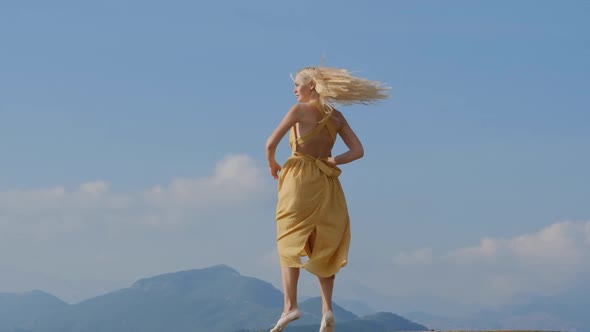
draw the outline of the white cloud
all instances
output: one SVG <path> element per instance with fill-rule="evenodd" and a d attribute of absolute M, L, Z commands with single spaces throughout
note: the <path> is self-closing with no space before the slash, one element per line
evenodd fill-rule
<path fill-rule="evenodd" d="M 394 257 L 394 263 L 398 265 L 419 265 L 430 264 L 432 261 L 432 248 L 422 248 L 410 253 L 406 253 L 402 252 L 398 254 Z"/>
<path fill-rule="evenodd" d="M 79 192 L 83 194 L 86 194 L 94 196 L 98 196 L 103 194 L 107 192 L 110 186 L 110 184 L 103 181 L 96 181 L 94 182 L 87 182 L 80 185 Z"/>
<path fill-rule="evenodd" d="M 46 189 L 37 189 L 25 191 L 10 191 L 0 192 L 0 238 L 16 234 L 37 239 L 50 237 L 61 232 L 76 231 L 92 223 L 104 226 L 122 227 L 126 225 L 178 225 L 189 222 L 195 223 L 195 214 L 221 209 L 226 212 L 240 208 L 261 198 L 268 199 L 270 192 L 274 189 L 252 158 L 246 155 L 229 155 L 218 162 L 212 175 L 198 178 L 176 178 L 167 185 L 154 185 L 151 189 L 133 193 L 116 193 L 111 191 L 111 184 L 105 181 L 92 181 L 83 183 L 75 190 L 69 191 L 62 186 Z"/>
<path fill-rule="evenodd" d="M 422 248 L 416 251 L 398 253 L 393 260 L 397 276 L 408 280 L 408 286 L 413 287 L 415 292 L 429 292 L 442 296 L 468 302 L 488 303 L 502 303 L 520 294 L 527 293 L 550 295 L 572 286 L 581 275 L 590 271 L 590 222 L 574 222 L 568 221 L 553 224 L 536 232 L 511 238 L 483 238 L 477 246 L 465 247 L 445 252 L 435 253 L 431 248 Z"/>
<path fill-rule="evenodd" d="M 230 206 L 234 204 L 253 199 L 255 195 L 258 195 L 268 190 L 268 184 L 260 169 L 248 155 L 230 155 L 217 163 L 213 176 L 194 179 L 188 178 L 179 178 L 174 180 L 166 187 L 156 185 L 142 194 L 145 201 L 152 205 L 163 207 L 182 207 L 188 209 L 210 207 Z"/>
<path fill-rule="evenodd" d="M 117 192 L 109 182 L 102 180 L 84 182 L 70 190 L 61 185 L 44 189 L 0 191 L 0 268 L 16 271 L 28 271 L 29 275 L 51 275 L 58 279 L 79 280 L 93 280 L 94 276 L 101 275 L 107 281 L 126 281 L 155 274 L 228 262 L 233 263 L 240 262 L 250 253 L 268 249 L 274 242 L 273 209 L 269 207 L 276 196 L 276 184 L 251 157 L 244 155 L 228 155 L 214 165 L 210 175 L 193 178 L 177 178 L 166 184 L 149 186 L 148 189 L 125 193 Z M 83 282 L 78 288 L 66 291 L 48 278 L 41 277 L 17 282 L 19 278 L 7 278 L 0 274 L 1 291 L 41 288 L 72 300 L 78 300 L 88 294 Z M 250 250 L 236 253 L 235 248 L 246 248 Z"/>
<path fill-rule="evenodd" d="M 533 234 L 527 234 L 510 239 L 500 239 L 486 238 L 481 241 L 479 246 L 458 249 L 447 254 L 444 259 L 458 263 L 465 262 L 483 262 L 490 261 L 511 260 L 520 264 L 533 265 L 548 265 L 574 269 L 580 267 L 588 261 L 590 250 L 587 230 L 590 226 L 590 222 L 558 222 Z"/>

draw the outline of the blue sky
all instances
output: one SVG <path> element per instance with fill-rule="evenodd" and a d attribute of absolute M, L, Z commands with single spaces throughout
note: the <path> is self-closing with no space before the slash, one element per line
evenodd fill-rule
<path fill-rule="evenodd" d="M 266 169 L 263 143 L 295 100 L 290 75 L 302 67 L 318 64 L 323 56 L 327 65 L 347 68 L 367 78 L 382 81 L 392 87 L 392 98 L 376 105 L 341 108 L 365 146 L 366 158 L 345 166 L 342 178 L 354 224 L 350 264 L 342 273 L 342 294 L 367 285 L 393 296 L 420 294 L 483 306 L 508 301 L 516 292 L 549 293 L 572 286 L 577 276 L 590 271 L 588 264 L 572 258 L 574 275 L 550 280 L 528 289 L 517 282 L 527 274 L 509 275 L 514 266 L 497 263 L 478 267 L 464 263 L 463 267 L 497 272 L 503 283 L 483 288 L 502 295 L 492 300 L 479 283 L 451 296 L 452 285 L 416 279 L 420 272 L 403 264 L 423 264 L 420 270 L 449 268 L 443 261 L 465 252 L 482 254 L 484 238 L 516 257 L 522 238 L 537 254 L 520 258 L 556 264 L 544 249 L 555 245 L 578 258 L 590 247 L 590 133 L 590 113 L 588 109 L 590 4 L 585 1 L 322 1 L 277 2 L 109 1 L 95 2 L 63 1 L 8 1 L 0 4 L 0 250 L 0 292 L 44 288 L 72 302 L 124 285 L 147 275 L 224 263 L 279 285 L 279 266 L 274 257 L 274 184 Z M 284 141 L 277 156 L 284 161 L 290 153 Z M 305 293 L 315 292 L 310 280 L 303 280 Z M 79 291 L 62 285 L 79 283 Z"/>

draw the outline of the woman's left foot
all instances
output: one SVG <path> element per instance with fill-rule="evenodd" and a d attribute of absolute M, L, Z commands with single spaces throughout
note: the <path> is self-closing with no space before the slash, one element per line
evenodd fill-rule
<path fill-rule="evenodd" d="M 270 332 L 280 332 L 284 331 L 287 325 L 291 322 L 300 318 L 301 314 L 301 311 L 297 308 L 290 311 L 282 314 L 280 318 Z"/>
<path fill-rule="evenodd" d="M 335 325 L 336 323 L 334 315 L 332 311 L 328 311 L 323 315 L 322 319 L 319 332 L 334 332 L 335 330 Z"/>

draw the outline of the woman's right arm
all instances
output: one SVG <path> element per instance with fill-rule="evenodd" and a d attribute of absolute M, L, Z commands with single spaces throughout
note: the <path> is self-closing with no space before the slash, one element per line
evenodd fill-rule
<path fill-rule="evenodd" d="M 275 130 L 268 139 L 266 145 L 267 158 L 268 160 L 271 174 L 276 180 L 278 177 L 278 173 L 280 170 L 280 165 L 276 161 L 275 157 L 276 149 L 278 145 L 281 140 L 291 127 L 292 127 L 300 120 L 301 114 L 301 109 L 299 104 L 295 104 L 285 116 L 281 122 L 276 128 Z"/>

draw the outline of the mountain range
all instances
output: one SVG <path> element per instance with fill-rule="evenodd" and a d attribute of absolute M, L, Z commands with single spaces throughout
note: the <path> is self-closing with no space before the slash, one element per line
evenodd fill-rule
<path fill-rule="evenodd" d="M 577 287 L 551 296 L 534 296 L 521 294 L 513 304 L 505 305 L 492 309 L 483 310 L 463 317 L 447 317 L 434 315 L 423 312 L 413 312 L 403 314 L 409 319 L 419 321 L 433 328 L 450 330 L 471 329 L 504 330 L 509 329 L 544 330 L 561 331 L 590 332 L 590 290 L 584 284 Z"/>
<path fill-rule="evenodd" d="M 255 278 L 244 276 L 225 264 L 212 267 L 164 274 L 139 280 L 128 287 L 74 304 L 68 304 L 54 296 L 38 290 L 18 294 L 0 293 L 0 332 L 127 332 L 131 331 L 154 332 L 206 332 L 267 331 L 276 321 L 282 311 L 283 294 L 269 283 Z M 424 326 L 392 313 L 382 312 L 361 317 L 334 303 L 334 309 L 339 332 L 354 331 L 388 332 L 396 330 L 412 331 L 429 330 Z M 298 332 L 317 331 L 321 317 L 321 298 L 311 298 L 299 303 L 304 315 L 289 326 L 289 331 Z"/>

